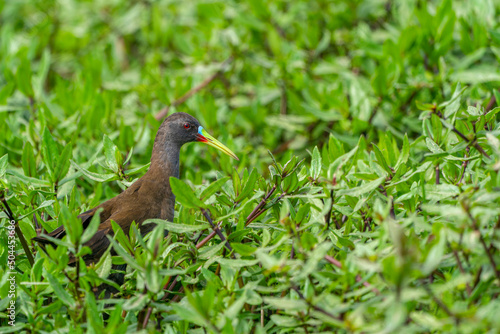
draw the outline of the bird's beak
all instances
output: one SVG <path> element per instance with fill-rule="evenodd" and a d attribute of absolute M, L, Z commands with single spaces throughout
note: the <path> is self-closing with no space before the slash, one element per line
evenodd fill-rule
<path fill-rule="evenodd" d="M 197 137 L 197 141 L 202 142 L 203 142 L 220 150 L 233 158 L 237 160 L 239 160 L 237 156 L 228 148 L 213 137 L 204 130 L 202 126 L 199 126 L 198 131 Z"/>

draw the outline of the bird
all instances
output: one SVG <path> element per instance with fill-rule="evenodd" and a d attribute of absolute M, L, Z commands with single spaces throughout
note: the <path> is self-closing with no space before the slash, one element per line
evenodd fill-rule
<path fill-rule="evenodd" d="M 158 130 L 154 143 L 149 170 L 128 188 L 115 197 L 108 200 L 94 208 L 82 213 L 78 216 L 83 226 L 83 230 L 87 228 L 97 210 L 102 209 L 100 213 L 100 223 L 96 232 L 89 241 L 83 245 L 90 248 L 92 253 L 84 256 L 84 260 L 87 265 L 98 262 L 109 246 L 110 242 L 107 236 L 113 236 L 111 221 L 116 222 L 123 230 L 127 236 L 132 222 L 138 224 L 141 235 L 145 235 L 153 229 L 157 224 L 141 224 L 148 219 L 158 219 L 173 221 L 174 216 L 175 196 L 172 192 L 169 181 L 170 177 L 179 178 L 179 170 L 180 150 L 183 145 L 190 142 L 202 142 L 214 147 L 235 159 L 239 160 L 237 156 L 228 148 L 213 137 L 202 127 L 197 119 L 187 113 L 177 112 L 167 117 L 162 123 Z M 63 225 L 46 234 L 52 238 L 61 239 L 67 234 Z M 55 244 L 43 235 L 31 239 L 41 244 L 43 249 L 47 244 Z M 74 264 L 77 259 L 70 255 L 69 264 Z"/>

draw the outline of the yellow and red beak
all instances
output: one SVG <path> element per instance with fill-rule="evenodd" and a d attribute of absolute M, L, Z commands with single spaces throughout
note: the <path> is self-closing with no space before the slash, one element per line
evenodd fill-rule
<path fill-rule="evenodd" d="M 237 156 L 228 148 L 213 137 L 204 130 L 202 126 L 199 126 L 198 131 L 197 137 L 197 141 L 206 143 L 207 144 L 218 149 L 223 152 L 235 159 L 239 160 Z"/>

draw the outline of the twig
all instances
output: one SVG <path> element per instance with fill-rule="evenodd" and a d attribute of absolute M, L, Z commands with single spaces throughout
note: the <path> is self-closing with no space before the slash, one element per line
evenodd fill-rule
<path fill-rule="evenodd" d="M 212 220 L 209 213 L 204 209 L 201 209 L 201 211 L 211 226 L 212 228 L 223 242 L 224 242 L 228 250 L 231 252 L 233 251 L 232 248 L 220 229 L 216 226 L 215 225 Z"/>
<path fill-rule="evenodd" d="M 463 267 L 457 251 L 454 249 L 452 249 L 453 254 L 457 263 L 458 267 L 460 271 L 463 275 L 466 275 L 466 273 Z M 466 282 L 466 289 L 468 293 L 469 297 L 472 293 L 472 291 L 470 286 L 468 282 Z M 448 243 L 448 247 L 450 247 L 451 249 L 451 247 Z"/>
<path fill-rule="evenodd" d="M 461 176 L 458 182 L 460 185 L 464 178 L 466 169 L 468 165 L 469 160 L 464 160 L 462 164 L 462 167 Z M 470 151 L 469 147 L 466 148 L 466 154 L 465 152 L 464 158 L 467 158 L 468 156 L 469 151 Z"/>
<path fill-rule="evenodd" d="M 461 133 L 454 125 L 452 131 L 455 133 L 465 141 L 467 142 L 475 148 L 482 154 L 487 158 L 490 159 L 490 157 L 484 150 L 477 142 L 475 139 L 471 142 L 463 133 Z"/>
<path fill-rule="evenodd" d="M 470 140 L 452 124 L 452 131 L 465 141 L 467 142 L 475 148 L 482 154 L 487 158 L 490 159 L 490 157 L 478 143 L 477 144 L 477 140 L 475 137 L 472 141 Z M 433 113 L 437 115 L 440 118 L 444 120 L 446 119 L 442 113 L 436 109 L 435 105 L 432 109 Z"/>
<path fill-rule="evenodd" d="M 372 124 L 372 122 L 380 107 L 383 101 L 381 97 L 379 97 L 377 104 L 374 108 L 373 108 L 368 120 L 368 124 Z"/>
<path fill-rule="evenodd" d="M 426 291 L 436 303 L 440 308 L 442 308 L 445 313 L 449 316 L 455 319 L 455 321 L 458 325 L 459 319 L 459 318 L 434 294 L 428 285 L 424 284 L 423 286 Z"/>
<path fill-rule="evenodd" d="M 496 98 L 494 94 L 493 94 L 485 109 L 485 114 L 491 110 L 492 110 L 496 102 Z"/>
<path fill-rule="evenodd" d="M 296 291 L 296 292 L 302 300 L 303 300 L 311 307 L 316 311 L 320 312 L 329 317 L 338 321 L 342 321 L 341 317 L 333 315 L 333 314 L 318 306 L 313 304 L 308 300 L 305 297 L 300 291 L 297 287 L 292 287 L 293 290 Z"/>
<path fill-rule="evenodd" d="M 481 244 L 485 251 L 493 269 L 495 273 L 496 278 L 500 281 L 500 272 L 497 267 L 497 266 L 488 246 L 487 246 L 483 236 L 480 230 L 476 220 L 471 214 L 469 206 L 465 203 L 461 202 L 469 218 L 471 219 L 472 223 L 473 229 L 478 233 Z"/>
<path fill-rule="evenodd" d="M 145 329 L 146 327 L 150 317 L 152 313 L 152 307 L 149 307 L 146 314 L 142 325 L 142 329 Z"/>
<path fill-rule="evenodd" d="M 32 268 L 34 264 L 34 260 L 33 255 L 32 255 L 26 240 L 24 237 L 17 221 L 14 217 L 13 213 L 5 198 L 3 190 L 0 196 L 1 196 L 1 200 L 3 204 L 4 208 L 3 211 L 7 214 L 8 218 L 10 221 L 14 221 L 15 227 L 15 231 L 24 250 L 29 262 Z"/>
<path fill-rule="evenodd" d="M 285 115 L 287 114 L 288 102 L 286 88 L 286 86 L 284 82 L 282 82 L 281 87 L 281 94 L 280 109 L 280 113 L 281 115 Z"/>
<path fill-rule="evenodd" d="M 263 304 L 261 304 L 260 317 L 261 327 L 264 327 L 264 311 Z"/>
<path fill-rule="evenodd" d="M 164 118 L 168 113 L 171 107 L 176 107 L 182 104 L 195 94 L 204 88 L 214 80 L 219 77 L 219 75 L 225 71 L 227 67 L 233 60 L 233 56 L 231 56 L 223 62 L 222 62 L 219 69 L 213 74 L 197 86 L 193 88 L 179 98 L 175 100 L 169 105 L 162 109 L 154 116 L 156 120 L 160 120 Z"/>

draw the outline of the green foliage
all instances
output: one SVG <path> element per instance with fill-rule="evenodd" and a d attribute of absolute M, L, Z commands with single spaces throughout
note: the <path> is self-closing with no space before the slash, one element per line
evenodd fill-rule
<path fill-rule="evenodd" d="M 101 332 L 200 333 L 431 332 L 483 333 L 499 331 L 500 255 L 500 131 L 499 114 L 500 6 L 494 1 L 370 1 L 146 1 L 33 1 L 0 2 L 0 179 L 4 212 L 0 213 L 0 323 L 2 332 Z M 165 107 L 190 113 L 242 159 L 238 162 L 203 144 L 188 144 L 181 151 L 181 179 L 170 179 L 177 200 L 175 221 L 150 220 L 158 226 L 144 237 L 134 223 L 128 235 L 114 222 L 111 247 L 96 264 L 87 267 L 82 258 L 91 250 L 83 245 L 98 229 L 97 215 L 85 230 L 76 216 L 123 191 L 148 170 L 155 134 L 161 122 L 154 116 Z M 17 277 L 16 328 L 7 325 L 9 293 L 8 228 L 11 218 L 7 203 L 17 224 L 15 272 Z M 43 251 L 30 240 L 42 231 L 50 231 L 63 224 L 68 235 Z M 104 282 L 116 289 L 110 296 L 98 289 Z M 124 273 L 126 282 L 119 286 L 113 277 Z"/>

